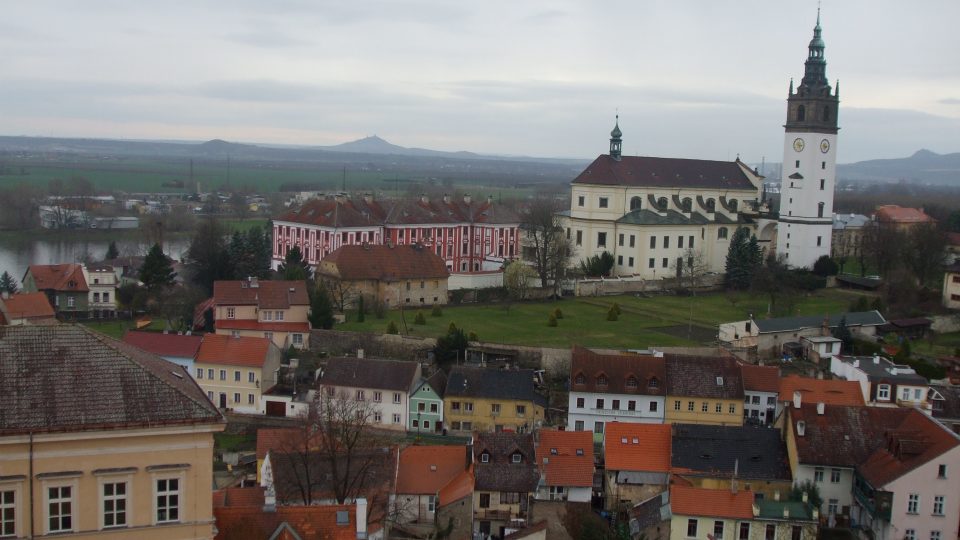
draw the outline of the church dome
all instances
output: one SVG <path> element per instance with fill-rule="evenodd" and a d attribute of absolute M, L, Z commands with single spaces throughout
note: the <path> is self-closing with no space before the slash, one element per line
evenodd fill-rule
<path fill-rule="evenodd" d="M 622 137 L 622 133 L 620 129 L 618 123 L 618 119 L 614 128 L 611 132 L 610 134 L 611 138 L 613 138 L 617 139 Z"/>

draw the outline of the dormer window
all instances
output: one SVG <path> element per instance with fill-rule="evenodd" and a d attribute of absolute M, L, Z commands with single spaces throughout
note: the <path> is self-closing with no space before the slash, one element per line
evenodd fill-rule
<path fill-rule="evenodd" d="M 481 453 L 480 457 L 480 461 L 483 463 L 489 463 L 490 459 L 490 454 L 485 451 Z"/>
<path fill-rule="evenodd" d="M 557 455 L 558 453 L 558 452 L 557 448 L 551 448 L 550 450 L 550 454 L 553 455 Z"/>
<path fill-rule="evenodd" d="M 522 462 L 522 454 L 518 452 L 516 452 L 511 455 L 511 463 L 518 464 Z"/>
<path fill-rule="evenodd" d="M 574 384 L 578 385 L 582 385 L 585 384 L 585 378 L 584 374 L 580 373 L 579 373 L 575 376 L 574 383 Z"/>
<path fill-rule="evenodd" d="M 723 386 L 723 377 L 721 376 L 717 376 L 716 379 L 716 384 L 719 386 Z"/>
<path fill-rule="evenodd" d="M 576 451 L 576 455 L 579 456 L 583 456 L 584 454 L 584 450 L 581 448 L 577 448 Z"/>
<path fill-rule="evenodd" d="M 657 201 L 658 208 L 661 210 L 666 210 L 668 207 L 668 201 L 666 197 L 660 197 Z"/>
<path fill-rule="evenodd" d="M 638 382 L 637 378 L 631 375 L 627 378 L 626 383 L 626 388 L 631 389 L 636 389 L 638 386 Z"/>
<path fill-rule="evenodd" d="M 608 382 L 608 380 L 605 374 L 601 374 L 597 376 L 596 380 L 596 384 L 599 386 L 607 386 Z"/>
<path fill-rule="evenodd" d="M 656 377 L 652 377 L 648 382 L 648 387 L 651 388 L 658 388 L 659 386 L 659 382 L 657 378 Z"/>

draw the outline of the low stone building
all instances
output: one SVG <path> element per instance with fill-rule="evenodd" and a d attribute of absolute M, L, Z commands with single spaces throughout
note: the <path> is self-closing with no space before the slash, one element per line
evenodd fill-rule
<path fill-rule="evenodd" d="M 826 316 L 799 316 L 764 319 L 751 318 L 747 320 L 719 324 L 719 341 L 730 346 L 754 349 L 760 357 L 775 357 L 781 354 L 785 343 L 796 343 L 800 349 L 800 338 L 806 336 L 819 336 L 834 331 L 844 317 L 846 325 L 854 336 L 861 339 L 870 339 L 876 336 L 878 327 L 887 322 L 877 310 L 872 311 L 840 313 Z"/>

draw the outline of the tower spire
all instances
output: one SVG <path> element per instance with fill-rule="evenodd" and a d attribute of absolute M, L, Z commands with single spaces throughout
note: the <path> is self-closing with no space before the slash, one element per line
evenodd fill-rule
<path fill-rule="evenodd" d="M 614 128 L 610 134 L 610 149 L 609 154 L 615 161 L 621 161 L 622 133 L 619 127 L 619 115 L 617 114 Z"/>

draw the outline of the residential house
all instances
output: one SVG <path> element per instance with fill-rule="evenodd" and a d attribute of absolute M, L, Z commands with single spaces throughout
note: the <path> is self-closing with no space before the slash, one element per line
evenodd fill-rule
<path fill-rule="evenodd" d="M 947 308 L 953 310 L 960 309 L 960 262 L 956 261 L 945 269 L 942 291 L 942 305 Z"/>
<path fill-rule="evenodd" d="M 474 437 L 473 446 L 475 468 L 474 507 L 475 533 L 503 538 L 505 528 L 519 528 L 527 521 L 529 508 L 539 481 L 539 473 L 536 466 L 533 434 L 510 432 L 477 432 Z"/>
<path fill-rule="evenodd" d="M 808 501 L 806 492 L 802 500 L 798 501 L 781 499 L 782 500 L 765 499 L 754 502 L 754 514 L 749 539 L 762 540 L 781 538 L 795 540 L 815 540 L 819 538 L 819 510 L 813 507 Z"/>
<path fill-rule="evenodd" d="M 776 418 L 780 381 L 779 368 L 772 366 L 761 366 L 749 364 L 741 364 L 741 375 L 743 380 L 744 394 L 743 415 L 745 423 L 771 425 Z"/>
<path fill-rule="evenodd" d="M 818 364 L 822 363 L 827 364 L 833 356 L 841 353 L 842 345 L 842 340 L 836 338 L 831 335 L 821 335 L 819 336 L 802 336 L 799 341 L 803 351 L 802 355 L 805 359 Z"/>
<path fill-rule="evenodd" d="M 670 503 L 671 513 L 670 538 L 676 540 L 685 539 L 741 539 L 748 540 L 752 538 L 754 513 L 753 508 L 754 494 L 747 490 L 725 489 L 710 489 L 687 486 L 682 484 L 673 484 L 670 488 Z"/>
<path fill-rule="evenodd" d="M 415 384 L 409 398 L 410 408 L 408 418 L 409 422 L 408 429 L 412 431 L 425 432 L 442 432 L 444 427 L 443 420 L 444 409 L 443 404 L 443 397 L 447 380 L 446 374 L 442 370 L 438 369 L 428 378 L 421 377 Z"/>
<path fill-rule="evenodd" d="M 21 281 L 25 292 L 44 292 L 58 316 L 66 318 L 85 318 L 89 316 L 88 288 L 82 265 L 78 264 L 62 264 L 58 265 L 30 265 Z"/>
<path fill-rule="evenodd" d="M 860 214 L 838 214 L 834 213 L 833 218 L 831 249 L 831 256 L 835 259 L 845 259 L 852 261 L 860 254 L 863 244 L 863 236 L 864 230 L 871 222 L 870 217 Z"/>
<path fill-rule="evenodd" d="M 41 292 L 23 293 L 11 295 L 5 295 L 0 300 L 0 324 L 14 326 L 18 325 L 47 324 L 55 324 L 57 320 L 53 309 L 50 304 L 47 295 Z"/>
<path fill-rule="evenodd" d="M 421 377 L 421 367 L 419 363 L 410 361 L 343 357 L 329 358 L 320 378 L 319 385 L 322 405 L 328 399 L 344 399 L 370 403 L 371 426 L 388 429 L 404 431 L 411 425 L 411 417 L 410 396 L 415 384 Z"/>
<path fill-rule="evenodd" d="M 262 392 L 276 384 L 276 375 L 280 365 L 282 353 L 270 340 L 260 337 L 237 337 L 215 334 L 207 334 L 203 338 L 196 357 L 193 374 L 197 383 L 206 393 L 209 399 L 223 409 L 229 408 L 238 412 L 257 414 L 261 411 Z"/>
<path fill-rule="evenodd" d="M 605 430 L 604 453 L 605 462 L 604 493 L 604 505 L 606 509 L 622 513 L 635 504 L 646 500 L 668 489 L 671 476 L 671 444 L 672 430 L 671 425 L 610 422 Z"/>
<path fill-rule="evenodd" d="M 228 281 L 215 281 L 214 286 L 214 326 L 217 334 L 237 336 L 267 338 L 281 349 L 309 347 L 309 298 L 304 281 L 262 281 L 252 277 L 244 280 Z"/>
<path fill-rule="evenodd" d="M 671 511 L 670 506 L 669 489 L 653 496 L 648 499 L 637 504 L 629 510 L 629 527 L 631 540 L 666 540 L 670 538 L 670 531 Z"/>
<path fill-rule="evenodd" d="M 541 429 L 535 435 L 536 464 L 540 474 L 540 479 L 535 496 L 537 500 L 581 502 L 591 502 L 594 474 L 594 455 L 593 440 L 590 432 Z"/>
<path fill-rule="evenodd" d="M 122 341 L 150 353 L 161 357 L 185 368 L 188 373 L 195 373 L 194 363 L 204 337 L 200 335 L 150 332 L 146 331 L 127 331 L 123 336 Z"/>
<path fill-rule="evenodd" d="M 58 536 L 107 536 L 120 539 L 166 540 L 173 538 L 212 538 L 213 433 L 224 430 L 224 419 L 183 369 L 160 358 L 78 325 L 0 327 L 0 406 L 0 536 L 15 538 Z"/>
<path fill-rule="evenodd" d="M 474 523 L 473 518 L 474 469 L 472 465 L 452 481 L 447 484 L 439 491 L 436 514 L 436 521 L 441 529 L 450 531 L 448 538 L 452 540 L 473 540 Z"/>
<path fill-rule="evenodd" d="M 909 231 L 913 228 L 922 225 L 931 225 L 936 223 L 936 220 L 926 214 L 922 208 L 901 207 L 897 205 L 881 205 L 876 208 L 873 218 L 876 223 L 880 226 L 891 227 L 904 232 Z"/>
<path fill-rule="evenodd" d="M 931 384 L 928 399 L 931 406 L 931 413 L 934 419 L 944 425 L 947 429 L 956 433 L 960 434 L 960 388 L 951 384 L 952 385 Z"/>
<path fill-rule="evenodd" d="M 455 366 L 450 371 L 444 395 L 444 415 L 446 424 L 450 430 L 457 432 L 510 430 L 528 432 L 539 427 L 543 422 L 547 400 L 535 390 L 533 370 L 502 370 L 461 366 Z"/>
<path fill-rule="evenodd" d="M 92 318 L 112 318 L 117 316 L 117 304 L 116 291 L 118 286 L 117 277 L 112 267 L 108 265 L 95 265 L 87 267 L 83 265 L 84 277 L 89 289 L 88 298 L 88 305 Z"/>
<path fill-rule="evenodd" d="M 404 530 L 422 536 L 444 529 L 449 524 L 438 520 L 441 494 L 467 482 L 471 488 L 454 500 L 462 502 L 460 519 L 459 536 L 468 538 L 472 530 L 472 504 L 465 500 L 473 487 L 472 449 L 468 446 L 442 446 L 410 446 L 400 451 L 395 488 L 394 506 L 397 520 Z M 449 499 L 446 503 L 455 502 Z"/>
<path fill-rule="evenodd" d="M 832 373 L 847 380 L 858 382 L 866 402 L 873 405 L 898 405 L 920 407 L 926 405 L 929 383 L 927 379 L 919 375 L 909 366 L 895 364 L 886 358 L 875 355 L 873 357 L 865 356 L 836 356 L 831 361 L 830 368 Z"/>
<path fill-rule="evenodd" d="M 751 491 L 757 499 L 774 499 L 787 496 L 792 488 L 792 478 L 786 449 L 779 430 L 760 426 L 725 426 L 686 424 L 673 424 L 671 462 L 673 475 L 681 477 L 696 487 L 715 489 L 730 489 L 735 481 L 743 489 Z"/>
<path fill-rule="evenodd" d="M 712 357 L 675 355 L 666 354 L 666 400 L 665 423 L 694 423 L 728 425 L 743 425 L 743 416 L 744 388 L 739 365 L 733 357 L 716 356 Z"/>
<path fill-rule="evenodd" d="M 854 496 L 852 515 L 861 528 L 876 538 L 909 538 L 922 539 L 953 538 L 957 537 L 960 520 L 960 485 L 953 478 L 960 466 L 960 441 L 954 433 L 915 409 L 880 409 L 884 433 L 867 431 L 864 435 L 879 435 L 870 441 L 873 450 L 865 459 L 857 464 L 853 488 Z"/>
<path fill-rule="evenodd" d="M 421 307 L 446 304 L 448 300 L 447 290 L 449 273 L 443 259 L 423 244 L 416 243 L 408 245 L 350 245 L 341 247 L 328 255 L 320 262 L 316 270 L 317 276 L 326 282 L 338 307 L 345 309 L 353 308 L 362 296 L 367 306 L 383 305 L 387 307 L 400 306 L 414 306 Z"/>
<path fill-rule="evenodd" d="M 836 329 L 841 320 L 845 318 L 846 324 L 855 337 L 869 340 L 877 335 L 877 328 L 887 322 L 878 311 L 853 312 L 824 316 L 802 316 L 762 319 L 751 318 L 747 320 L 720 324 L 719 329 L 719 341 L 737 347 L 754 348 L 761 358 L 780 357 L 783 353 L 783 345 L 787 343 L 798 343 L 803 336 L 824 336 L 825 326 L 828 333 Z"/>
<path fill-rule="evenodd" d="M 666 371 L 664 357 L 635 354 L 599 354 L 582 347 L 573 347 L 572 355 L 568 418 L 568 429 L 578 431 L 593 430 L 596 442 L 602 442 L 605 423 L 613 421 L 630 422 L 662 423 L 664 418 L 664 403 L 666 391 Z"/>
<path fill-rule="evenodd" d="M 860 386 L 857 382 L 837 379 L 823 379 L 804 377 L 795 374 L 780 378 L 780 386 L 776 416 L 779 418 L 784 408 L 795 402 L 808 403 L 824 403 L 828 405 L 861 406 L 865 403 Z"/>

